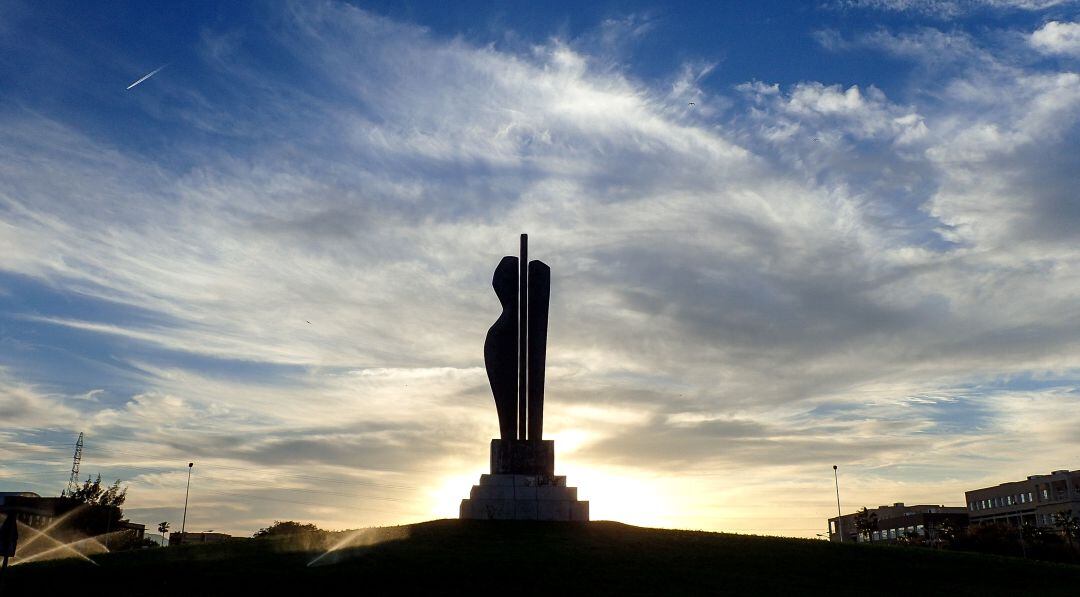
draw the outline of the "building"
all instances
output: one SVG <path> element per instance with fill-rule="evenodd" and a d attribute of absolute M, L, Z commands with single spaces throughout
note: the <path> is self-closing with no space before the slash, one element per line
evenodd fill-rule
<path fill-rule="evenodd" d="M 916 505 L 908 506 L 901 502 L 892 505 L 869 509 L 868 512 L 876 516 L 877 522 L 876 528 L 868 535 L 859 536 L 856 525 L 857 513 L 845 515 L 829 519 L 829 541 L 841 541 L 841 530 L 844 542 L 859 542 L 895 541 L 909 537 L 916 537 L 931 541 L 938 539 L 943 529 L 948 528 L 959 531 L 968 526 L 968 513 L 965 507 L 948 507 L 941 505 Z"/>
<path fill-rule="evenodd" d="M 189 532 L 175 532 L 169 534 L 169 546 L 174 545 L 196 543 L 218 543 L 227 541 L 234 538 L 230 535 L 222 533 L 208 532 L 197 533 Z"/>
<path fill-rule="evenodd" d="M 133 539 L 140 542 L 144 540 L 145 536 L 145 524 L 135 523 L 125 520 L 121 520 L 117 525 L 117 531 L 127 531 Z"/>
<path fill-rule="evenodd" d="M 1053 515 L 1060 512 L 1071 512 L 1073 516 L 1080 518 L 1080 470 L 1058 470 L 1046 475 L 1033 475 L 1024 480 L 1004 483 L 999 485 L 965 492 L 968 513 L 972 524 L 1006 524 L 1017 527 L 1026 524 L 1042 527 L 1054 527 Z"/>
<path fill-rule="evenodd" d="M 35 529 L 41 529 L 50 525 L 57 516 L 64 512 L 63 504 L 59 502 L 60 498 L 42 498 L 39 494 L 32 492 L 0 492 L 0 513 L 7 515 L 15 515 L 17 520 L 21 523 Z"/>
<path fill-rule="evenodd" d="M 140 542 L 144 537 L 146 526 L 121 519 L 121 510 L 114 506 L 85 506 L 69 497 L 43 497 L 33 492 L 1 492 L 0 497 L 0 514 L 14 515 L 19 522 L 33 529 L 42 530 L 52 527 L 55 523 L 59 523 L 59 527 L 49 533 L 52 538 L 68 538 L 80 535 L 101 535 L 117 531 L 128 531 L 129 536 Z"/>

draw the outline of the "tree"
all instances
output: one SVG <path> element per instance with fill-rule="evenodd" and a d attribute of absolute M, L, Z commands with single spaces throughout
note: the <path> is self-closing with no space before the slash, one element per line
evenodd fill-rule
<path fill-rule="evenodd" d="M 320 529 L 315 525 L 310 523 L 300 523 L 293 521 L 275 521 L 271 526 L 261 529 L 254 534 L 254 538 L 269 538 L 282 541 L 292 547 L 304 550 L 319 549 L 325 548 L 330 535 L 328 531 Z"/>
<path fill-rule="evenodd" d="M 72 516 L 69 523 L 72 530 L 91 536 L 103 535 L 116 530 L 119 522 L 123 519 L 122 505 L 126 502 L 127 487 L 121 487 L 119 479 L 109 486 L 102 486 L 101 476 L 99 473 L 94 481 L 89 478 L 66 498 L 72 508 L 80 508 L 82 511 Z M 109 541 L 108 535 L 105 540 Z"/>
<path fill-rule="evenodd" d="M 857 512 L 854 519 L 855 523 L 855 527 L 860 536 L 865 536 L 867 541 L 872 540 L 872 533 L 878 529 L 878 515 L 874 512 L 870 512 L 865 506 Z"/>
<path fill-rule="evenodd" d="M 1062 534 L 1066 539 L 1069 545 L 1070 551 L 1074 550 L 1074 541 L 1080 534 L 1080 520 L 1074 516 L 1071 511 L 1054 513 L 1053 518 L 1054 525 L 1061 530 Z"/>
<path fill-rule="evenodd" d="M 158 530 L 162 537 L 162 544 L 165 545 L 165 534 L 169 532 L 169 522 L 165 521 L 158 524 Z"/>
<path fill-rule="evenodd" d="M 96 479 L 91 483 L 89 476 L 82 486 L 77 488 L 69 497 L 77 502 L 89 505 L 111 506 L 119 509 L 126 500 L 127 487 L 120 488 L 120 480 L 116 480 L 113 485 L 105 488 L 101 484 L 101 476 L 99 473 Z"/>
<path fill-rule="evenodd" d="M 275 537 L 296 535 L 324 533 L 325 532 L 312 523 L 300 523 L 293 521 L 275 521 L 271 526 L 261 529 L 252 536 L 256 538 L 267 537 Z"/>
<path fill-rule="evenodd" d="M 938 535 L 939 539 L 943 544 L 951 546 L 958 539 L 959 532 L 954 521 L 951 519 L 945 519 L 938 528 Z"/>
<path fill-rule="evenodd" d="M 1024 547 L 1021 543 L 1021 529 L 1002 523 L 990 523 L 970 526 L 965 536 L 953 542 L 953 546 L 963 550 L 1008 556 L 1024 556 Z"/>

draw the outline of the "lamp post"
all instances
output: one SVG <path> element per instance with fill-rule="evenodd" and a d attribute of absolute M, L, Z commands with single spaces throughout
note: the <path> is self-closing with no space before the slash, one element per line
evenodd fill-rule
<path fill-rule="evenodd" d="M 838 516 L 837 521 L 837 533 L 839 538 L 839 542 L 843 542 L 842 525 L 842 518 L 839 492 L 838 481 L 837 465 L 833 465 L 834 475 L 834 480 L 836 489 L 837 505 Z"/>
<path fill-rule="evenodd" d="M 186 524 L 186 518 L 188 506 L 188 501 L 190 489 L 190 483 L 191 473 L 193 466 L 193 462 L 189 462 L 188 467 L 188 471 L 187 486 L 185 494 L 185 501 L 181 532 L 181 541 L 183 541 L 185 528 Z"/>

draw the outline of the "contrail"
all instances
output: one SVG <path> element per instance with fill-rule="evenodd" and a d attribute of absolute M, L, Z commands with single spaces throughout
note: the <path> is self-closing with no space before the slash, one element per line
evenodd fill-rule
<path fill-rule="evenodd" d="M 128 91 L 147 79 L 151 77 L 160 71 L 168 65 L 164 64 L 137 80 L 126 88 Z"/>

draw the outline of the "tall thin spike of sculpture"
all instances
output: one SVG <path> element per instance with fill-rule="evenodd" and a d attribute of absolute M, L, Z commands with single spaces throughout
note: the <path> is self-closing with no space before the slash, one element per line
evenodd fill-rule
<path fill-rule="evenodd" d="M 526 440 L 527 432 L 527 404 L 528 396 L 527 392 L 528 342 L 528 316 L 529 296 L 528 273 L 528 234 L 520 234 L 519 288 L 518 353 L 518 439 Z"/>
<path fill-rule="evenodd" d="M 68 484 L 66 489 L 62 493 L 62 498 L 65 494 L 72 495 L 77 490 L 81 459 L 84 442 L 84 433 L 80 431 L 75 447 L 73 458 L 73 462 Z"/>

